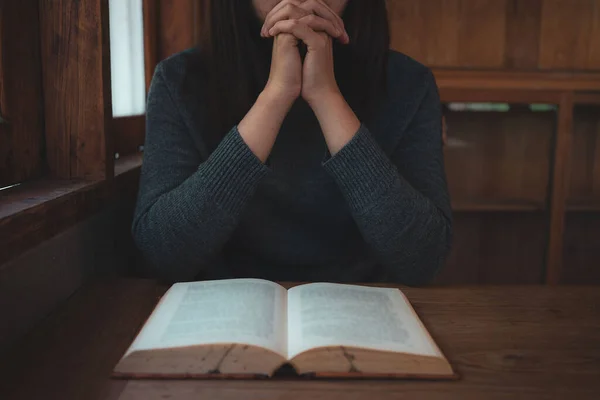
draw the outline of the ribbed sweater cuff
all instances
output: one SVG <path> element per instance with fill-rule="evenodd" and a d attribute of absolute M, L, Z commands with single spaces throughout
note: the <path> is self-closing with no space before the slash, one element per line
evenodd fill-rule
<path fill-rule="evenodd" d="M 249 148 L 240 135 L 238 130 L 235 126 L 224 138 L 205 163 L 201 164 L 200 171 L 206 177 L 210 177 L 206 184 L 206 192 L 223 209 L 233 215 L 237 215 L 246 202 L 254 193 L 261 179 L 270 172 L 269 168 L 262 163 Z"/>
<path fill-rule="evenodd" d="M 389 188 L 398 175 L 396 168 L 374 139 L 368 129 L 363 124 L 354 137 L 337 153 L 324 163 L 324 169 L 335 179 L 348 202 L 351 208 L 359 211 L 369 207 L 374 200 Z"/>

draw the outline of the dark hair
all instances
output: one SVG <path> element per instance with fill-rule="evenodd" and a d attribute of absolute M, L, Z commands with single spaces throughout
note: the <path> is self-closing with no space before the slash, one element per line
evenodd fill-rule
<path fill-rule="evenodd" d="M 252 106 L 268 80 L 271 59 L 272 41 L 260 37 L 260 21 L 250 0 L 201 0 L 202 31 L 199 40 L 199 49 L 194 70 L 202 74 L 202 93 L 209 124 L 209 132 L 206 138 L 210 147 L 215 147 L 230 128 L 240 121 Z M 387 57 L 390 39 L 385 0 L 349 0 L 342 16 L 351 41 L 347 46 L 336 43 L 334 53 L 337 82 L 343 95 L 362 121 L 368 121 L 373 115 L 378 103 L 385 91 L 387 68 Z"/>

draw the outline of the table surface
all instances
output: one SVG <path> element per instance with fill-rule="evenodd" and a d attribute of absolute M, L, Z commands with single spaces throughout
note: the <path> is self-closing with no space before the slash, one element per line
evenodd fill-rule
<path fill-rule="evenodd" d="M 332 380 L 326 381 L 285 379 L 250 381 L 127 381 L 109 379 L 112 369 L 126 349 L 166 288 L 152 281 L 120 279 L 93 283 L 81 289 L 63 306 L 27 335 L 0 359 L 0 398 L 4 400 L 23 399 L 99 400 L 154 399 L 301 399 L 483 399 L 509 398 L 514 399 L 600 399 L 600 287 L 482 287 L 403 289 L 433 337 L 461 376 L 460 381 L 397 381 L 387 380 L 353 381 Z"/>

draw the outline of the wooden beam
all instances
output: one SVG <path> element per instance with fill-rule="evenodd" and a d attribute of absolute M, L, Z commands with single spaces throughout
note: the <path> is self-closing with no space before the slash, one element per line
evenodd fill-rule
<path fill-rule="evenodd" d="M 575 104 L 581 104 L 600 105 L 600 92 L 577 92 L 579 93 L 575 93 L 575 95 L 574 100 Z"/>
<path fill-rule="evenodd" d="M 0 1 L 0 116 L 4 119 L 0 123 L 0 187 L 29 180 L 40 176 L 43 170 L 43 118 L 40 49 L 39 32 L 38 1 Z"/>
<path fill-rule="evenodd" d="M 481 102 L 485 103 L 494 102 L 518 104 L 544 103 L 549 104 L 559 104 L 563 92 L 556 91 L 538 90 L 512 90 L 490 89 L 465 89 L 444 87 L 440 89 L 440 97 L 443 102 Z"/>
<path fill-rule="evenodd" d="M 552 180 L 550 204 L 550 224 L 546 266 L 546 283 L 554 285 L 560 283 L 562 275 L 565 225 L 565 215 L 570 174 L 570 168 L 573 131 L 574 98 L 572 92 L 563 93 L 559 106 L 558 127 L 556 135 L 552 173 Z"/>
<path fill-rule="evenodd" d="M 577 91 L 600 91 L 600 73 L 556 72 L 521 72 L 499 71 L 465 70 L 433 69 L 433 71 L 440 89 L 475 89 L 526 90 Z"/>
<path fill-rule="evenodd" d="M 111 179 L 113 175 L 114 148 L 109 123 L 112 117 L 110 74 L 110 59 L 108 13 L 108 0 L 41 0 L 39 17 L 41 22 L 41 50 L 43 66 L 43 85 L 45 101 L 47 157 L 51 176 L 60 179 L 80 178 L 94 180 Z"/>

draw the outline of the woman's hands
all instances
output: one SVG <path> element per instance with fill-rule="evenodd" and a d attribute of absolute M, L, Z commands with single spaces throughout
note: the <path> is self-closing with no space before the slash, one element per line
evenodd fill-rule
<path fill-rule="evenodd" d="M 275 37 L 274 41 L 270 75 L 265 89 L 272 97 L 280 99 L 283 103 L 291 105 L 301 94 L 302 86 L 302 63 L 298 47 L 298 39 L 291 34 L 282 34 Z"/>
<path fill-rule="evenodd" d="M 340 93 L 334 75 L 331 35 L 344 43 L 349 41 L 341 18 L 320 0 L 283 0 L 267 16 L 262 32 L 263 36 L 274 36 L 273 55 L 268 83 L 252 108 L 238 125 L 239 134 L 252 151 L 264 163 L 269 155 L 284 119 L 295 100 L 301 95 L 313 108 L 318 118 L 328 111 L 328 102 L 339 105 L 340 100 L 349 108 Z M 308 51 L 303 65 L 298 46 L 300 39 L 307 45 Z M 333 124 L 333 120 L 328 117 L 327 121 L 322 121 L 322 125 Z M 337 95 L 335 99 L 328 100 L 329 95 Z"/>
<path fill-rule="evenodd" d="M 335 12 L 321 0 L 283 0 L 272 9 L 266 17 L 261 32 L 262 37 L 275 36 L 269 33 L 276 23 L 286 20 L 297 20 L 307 25 L 316 32 L 325 32 L 334 38 L 338 39 L 345 44 L 349 43 L 349 37 L 345 29 L 343 21 L 339 15 Z"/>
<path fill-rule="evenodd" d="M 307 25 L 297 20 L 286 20 L 276 23 L 269 33 L 276 37 L 289 34 L 305 43 L 307 47 L 307 51 L 302 69 L 301 95 L 311 106 L 323 98 L 340 93 L 335 77 L 332 44 L 332 39 L 327 33 L 321 32 L 316 32 Z"/>
<path fill-rule="evenodd" d="M 242 138 L 251 150 L 262 162 L 266 161 L 271 151 L 284 119 L 292 105 L 301 94 L 302 86 L 302 62 L 298 48 L 298 39 L 291 34 L 281 34 L 274 38 L 273 53 L 269 81 L 253 106 L 238 125 L 238 130 Z"/>
<path fill-rule="evenodd" d="M 335 154 L 352 139 L 360 127 L 360 122 L 342 95 L 336 81 L 334 67 L 332 37 L 337 38 L 343 43 L 349 43 L 349 38 L 346 32 L 341 18 L 321 0 L 284 0 L 268 14 L 261 32 L 262 36 L 274 36 L 276 40 L 282 35 L 291 36 L 297 41 L 301 41 L 307 45 L 307 52 L 302 69 L 301 94 L 314 111 L 319 121 L 331 154 Z"/>
<path fill-rule="evenodd" d="M 301 95 L 311 105 L 320 98 L 339 93 L 339 89 L 335 77 L 334 70 L 332 38 L 337 38 L 343 43 L 349 43 L 349 38 L 341 18 L 321 0 L 284 0 L 275 7 L 267 16 L 261 32 L 262 36 L 273 36 L 277 39 L 281 35 L 293 35 L 297 40 L 301 40 L 307 47 L 307 52 L 303 66 Z"/>

